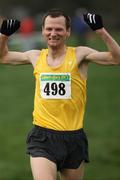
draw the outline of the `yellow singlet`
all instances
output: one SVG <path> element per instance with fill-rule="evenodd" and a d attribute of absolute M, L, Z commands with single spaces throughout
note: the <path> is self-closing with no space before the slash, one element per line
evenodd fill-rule
<path fill-rule="evenodd" d="M 50 67 L 47 63 L 46 58 L 48 53 L 48 49 L 43 49 L 40 54 L 40 57 L 38 58 L 36 66 L 34 70 L 34 73 L 36 81 L 35 97 L 34 102 L 33 120 L 33 124 L 43 127 L 62 131 L 72 130 L 76 130 L 82 128 L 83 128 L 83 120 L 85 108 L 86 100 L 86 81 L 82 79 L 78 69 L 76 61 L 75 48 L 73 47 L 67 47 L 66 55 L 65 56 L 62 62 L 62 64 L 56 67 Z"/>

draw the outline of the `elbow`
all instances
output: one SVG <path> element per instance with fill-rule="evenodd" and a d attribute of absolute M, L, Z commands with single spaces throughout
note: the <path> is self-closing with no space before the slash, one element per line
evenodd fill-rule
<path fill-rule="evenodd" d="M 114 60 L 116 64 L 116 65 L 120 65 L 120 54 L 118 55 L 114 58 Z"/>
<path fill-rule="evenodd" d="M 8 64 L 8 63 L 5 58 L 0 56 L 0 64 Z"/>
<path fill-rule="evenodd" d="M 116 62 L 117 62 L 119 66 L 120 64 L 120 50 L 116 58 Z"/>
<path fill-rule="evenodd" d="M 116 55 L 112 56 L 111 54 L 111 58 L 109 59 L 111 59 L 111 63 L 114 65 L 120 65 L 120 54 L 118 55 Z"/>
<path fill-rule="evenodd" d="M 120 65 L 120 58 L 118 59 L 114 59 L 113 64 L 114 65 Z"/>
<path fill-rule="evenodd" d="M 4 60 L 3 56 L 0 52 L 0 63 L 3 64 Z"/>
<path fill-rule="evenodd" d="M 110 62 L 111 65 L 120 65 L 120 51 L 117 51 L 113 52 L 109 52 L 108 54 L 108 58 Z"/>
<path fill-rule="evenodd" d="M 6 51 L 1 52 L 0 50 L 0 63 L 5 64 L 7 64 L 8 55 L 8 51 L 4 50 Z"/>
<path fill-rule="evenodd" d="M 4 61 L 2 57 L 0 57 L 0 64 L 4 64 Z"/>

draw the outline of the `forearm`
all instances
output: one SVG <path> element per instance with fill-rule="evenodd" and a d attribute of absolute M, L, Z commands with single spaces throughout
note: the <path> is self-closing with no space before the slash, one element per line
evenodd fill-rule
<path fill-rule="evenodd" d="M 106 45 L 108 49 L 108 52 L 104 52 L 92 53 L 86 57 L 88 58 L 86 59 L 94 60 L 95 63 L 103 64 L 110 65 L 108 64 L 116 65 L 120 65 L 120 46 L 118 44 L 112 37 L 105 29 L 103 24 L 102 17 L 100 15 L 88 13 L 84 15 L 84 19 L 86 23 L 90 26 L 92 30 L 96 32 L 97 35 L 99 35 L 99 37 L 103 40 Z"/>
<path fill-rule="evenodd" d="M 107 47 L 109 52 L 111 52 L 111 53 L 113 57 L 114 58 L 119 60 L 120 62 L 120 46 L 119 45 L 112 37 L 105 29 L 106 28 L 103 28 L 96 30 L 96 32 L 101 38 L 103 40 Z"/>
<path fill-rule="evenodd" d="M 8 36 L 1 34 L 0 37 L 0 63 L 5 63 L 3 62 L 4 60 L 4 56 L 7 55 L 8 51 L 7 43 L 8 41 Z"/>
<path fill-rule="evenodd" d="M 19 29 L 20 25 L 20 21 L 16 20 L 9 19 L 11 20 L 4 20 L 1 27 L 0 32 L 1 30 L 0 39 L 0 63 L 7 64 L 15 65 L 22 64 L 26 64 L 30 63 L 29 59 L 27 55 L 27 53 L 13 51 L 9 51 L 7 45 L 9 36 L 16 32 Z"/>

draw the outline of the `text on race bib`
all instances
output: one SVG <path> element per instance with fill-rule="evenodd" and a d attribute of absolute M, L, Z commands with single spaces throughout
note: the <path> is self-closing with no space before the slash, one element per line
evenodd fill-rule
<path fill-rule="evenodd" d="M 71 97 L 71 74 L 69 73 L 41 73 L 39 79 L 40 77 L 40 94 L 42 98 L 47 99 L 70 99 Z"/>

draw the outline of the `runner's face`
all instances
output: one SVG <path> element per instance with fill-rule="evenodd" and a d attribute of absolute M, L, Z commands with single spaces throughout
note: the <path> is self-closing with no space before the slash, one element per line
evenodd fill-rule
<path fill-rule="evenodd" d="M 54 18 L 53 18 L 49 16 L 47 16 L 45 20 L 45 24 L 43 28 L 42 27 L 42 32 L 43 36 L 47 43 L 49 47 L 59 47 L 60 45 L 64 45 L 66 38 L 69 37 L 70 33 L 70 32 L 71 31 L 66 29 L 65 18 L 62 16 Z"/>

